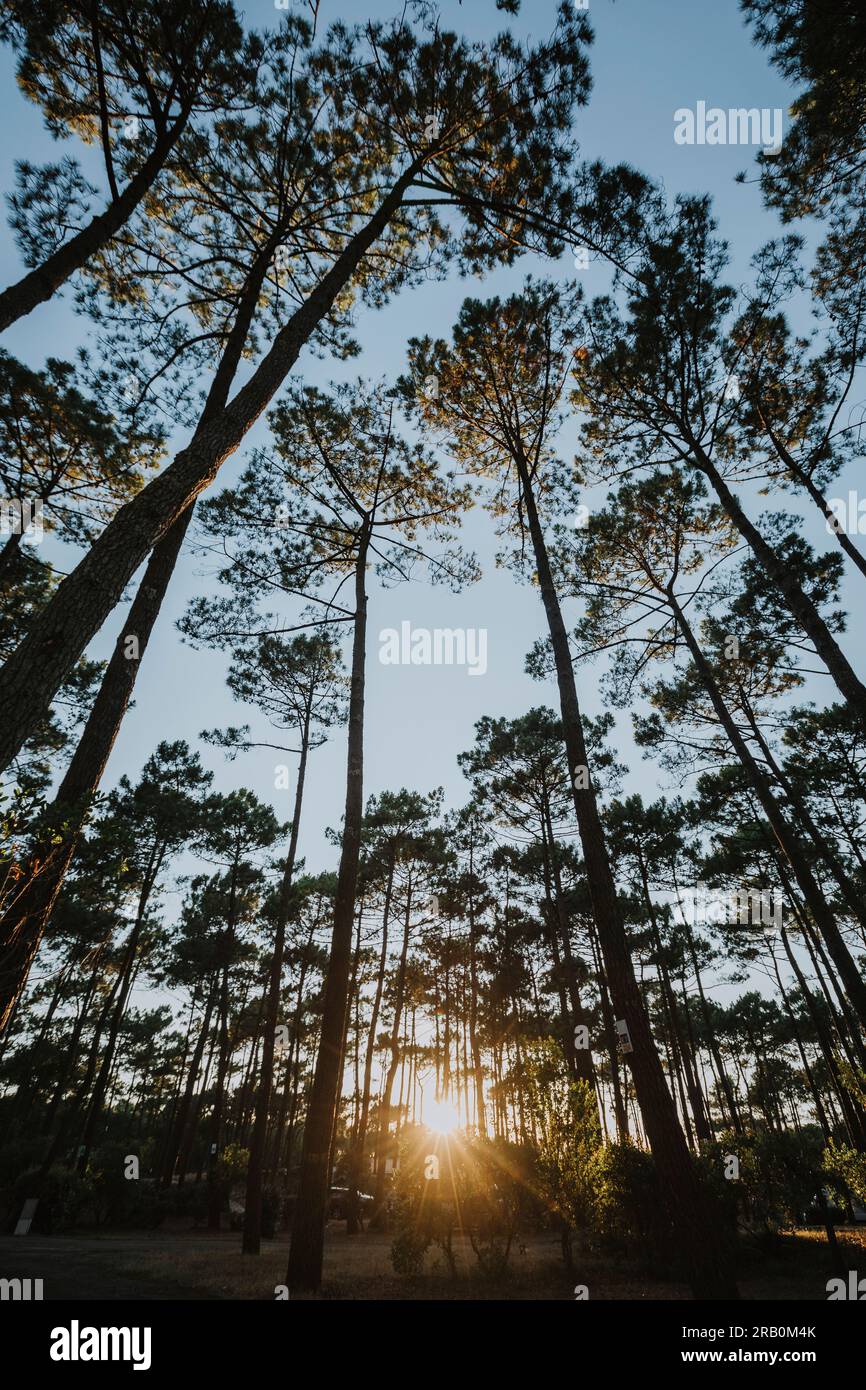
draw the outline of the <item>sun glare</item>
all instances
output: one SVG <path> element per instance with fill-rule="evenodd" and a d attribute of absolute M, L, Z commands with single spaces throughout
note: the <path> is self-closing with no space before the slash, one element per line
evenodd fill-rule
<path fill-rule="evenodd" d="M 449 1134 L 460 1127 L 460 1117 L 456 1108 L 446 1100 L 433 1101 L 430 1106 L 424 1108 L 424 1122 L 432 1131 L 444 1135 Z"/>

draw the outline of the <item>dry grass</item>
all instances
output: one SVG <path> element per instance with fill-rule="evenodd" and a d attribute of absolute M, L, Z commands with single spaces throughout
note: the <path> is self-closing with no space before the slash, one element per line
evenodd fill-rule
<path fill-rule="evenodd" d="M 558 1245 L 549 1239 L 531 1238 L 525 1242 L 525 1254 L 515 1247 L 509 1277 L 497 1283 L 477 1278 L 475 1259 L 468 1243 L 455 1238 L 457 1277 L 452 1277 L 440 1252 L 429 1251 L 423 1273 L 411 1279 L 394 1274 L 390 1260 L 390 1235 L 368 1232 L 349 1239 L 341 1226 L 331 1226 L 326 1235 L 323 1287 L 319 1298 L 347 1300 L 488 1299 L 494 1298 L 538 1299 L 574 1297 L 558 1256 Z M 284 1282 L 288 1252 L 288 1238 L 264 1242 L 260 1257 L 244 1257 L 240 1250 L 240 1236 L 224 1234 L 209 1238 L 198 1235 L 136 1251 L 134 1265 L 127 1261 L 117 1267 L 161 1281 L 175 1282 L 220 1298 L 237 1299 L 274 1299 L 276 1286 Z"/>
<path fill-rule="evenodd" d="M 469 1243 L 456 1239 L 457 1275 L 452 1278 L 440 1252 L 429 1251 L 423 1272 L 414 1278 L 395 1275 L 390 1263 L 390 1236 L 371 1232 L 348 1239 L 342 1226 L 331 1225 L 326 1236 L 323 1290 L 317 1297 L 328 1300 L 573 1300 L 573 1282 L 567 1278 L 559 1256 L 558 1243 L 547 1236 L 532 1236 L 513 1249 L 509 1276 L 497 1282 L 480 1277 Z M 134 1253 L 111 1252 L 118 1268 L 127 1274 L 177 1284 L 198 1294 L 223 1299 L 273 1300 L 276 1287 L 284 1282 L 288 1250 L 287 1237 L 264 1243 L 260 1258 L 242 1256 L 238 1233 L 209 1237 L 193 1233 L 171 1237 L 156 1236 L 138 1244 Z M 744 1248 L 740 1286 L 745 1298 L 780 1300 L 824 1300 L 832 1268 L 823 1231 L 803 1230 L 786 1235 L 771 1255 Z M 634 1299 L 673 1300 L 689 1298 L 686 1287 L 645 1277 L 630 1263 L 593 1256 L 580 1258 L 579 1282 L 588 1285 L 590 1300 Z M 844 1268 L 866 1270 L 866 1230 L 839 1231 L 838 1236 Z"/>

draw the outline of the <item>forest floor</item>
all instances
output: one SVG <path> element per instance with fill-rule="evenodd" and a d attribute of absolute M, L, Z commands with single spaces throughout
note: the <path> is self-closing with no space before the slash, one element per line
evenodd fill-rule
<path fill-rule="evenodd" d="M 272 1299 L 286 1275 L 288 1235 L 264 1242 L 260 1259 L 242 1256 L 239 1232 L 210 1235 L 200 1231 L 158 1231 L 60 1236 L 0 1237 L 0 1277 L 43 1278 L 45 1300 L 183 1299 L 188 1300 Z M 469 1243 L 456 1238 L 457 1274 L 451 1277 L 440 1252 L 429 1252 L 423 1274 L 409 1278 L 395 1275 L 390 1264 L 390 1235 L 368 1232 L 348 1239 L 343 1224 L 331 1223 L 326 1235 L 324 1281 L 320 1298 L 340 1300 L 573 1300 L 575 1283 L 564 1272 L 557 1241 L 548 1236 L 528 1236 L 514 1245 L 508 1277 L 497 1281 L 480 1277 Z M 806 1230 L 787 1233 L 772 1256 L 744 1249 L 739 1286 L 745 1299 L 825 1300 L 831 1262 L 822 1231 Z M 579 1282 L 587 1286 L 590 1300 L 676 1300 L 690 1297 L 686 1286 L 648 1277 L 631 1263 L 593 1255 L 579 1257 Z M 866 1228 L 837 1231 L 844 1269 L 866 1270 Z"/>

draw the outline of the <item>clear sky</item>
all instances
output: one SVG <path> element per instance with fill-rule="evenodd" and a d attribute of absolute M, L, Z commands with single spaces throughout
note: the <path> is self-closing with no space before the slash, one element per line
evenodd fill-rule
<path fill-rule="evenodd" d="M 709 191 L 734 254 L 733 280 L 745 280 L 751 253 L 779 228 L 763 207 L 757 186 L 735 184 L 736 171 L 753 165 L 754 151 L 743 147 L 677 145 L 673 139 L 675 109 L 696 106 L 788 108 L 792 95 L 750 40 L 734 0 L 591 0 L 589 15 L 597 37 L 590 54 L 594 87 L 589 106 L 577 116 L 583 155 L 631 163 L 663 183 L 669 193 Z M 443 784 L 449 806 L 465 800 L 465 785 L 455 755 L 471 744 L 474 721 L 484 714 L 517 716 L 536 703 L 556 704 L 555 690 L 532 681 L 523 673 L 524 656 L 543 630 L 538 595 L 492 567 L 493 541 L 487 519 L 479 512 L 466 523 L 466 543 L 478 552 L 485 578 L 459 597 L 419 584 L 383 592 L 370 581 L 366 793 L 404 786 L 424 791 Z M 250 720 L 263 738 L 266 725 L 234 703 L 223 685 L 224 657 L 183 646 L 174 625 L 191 596 L 210 587 L 199 562 L 186 550 L 138 677 L 135 708 L 128 715 L 108 768 L 107 786 L 127 771 L 133 779 L 159 739 L 185 737 L 195 746 L 200 729 Z M 320 384 L 347 374 L 396 375 L 403 367 L 407 337 L 420 333 L 447 335 L 466 293 L 512 292 L 528 270 L 566 278 L 575 274 L 570 256 L 554 267 L 533 260 L 478 283 L 455 278 L 405 292 L 381 312 L 360 314 L 356 331 L 364 356 L 342 366 L 300 358 L 298 375 Z M 378 632 L 407 620 L 417 627 L 486 627 L 488 635 L 488 669 L 484 677 L 471 677 L 460 667 L 382 666 L 378 660 Z M 344 732 L 340 731 L 313 758 L 300 845 L 311 869 L 335 865 L 335 849 L 324 840 L 324 827 L 337 824 L 344 792 Z M 14 158 L 56 159 L 59 149 L 42 128 L 39 113 L 16 91 L 9 52 L 2 54 L 2 181 L 12 188 Z M 50 355 L 71 355 L 88 327 L 55 299 L 32 314 L 5 340 L 9 349 L 36 366 Z M 497 13 L 491 0 L 442 0 L 442 22 L 479 37 L 506 24 L 539 37 L 551 29 L 555 7 L 546 0 L 526 0 L 517 21 Z M 214 770 L 217 789 L 246 784 L 288 819 L 290 791 L 274 791 L 274 753 L 256 751 L 227 764 L 218 750 L 202 747 L 203 760 Z M 618 715 L 617 748 L 633 768 L 627 787 L 652 798 L 664 785 L 663 776 L 632 749 L 628 714 Z M 370 11 L 364 4 L 322 0 L 320 22 L 365 18 Z M 0 278 L 5 284 L 20 273 L 20 261 L 7 228 L 0 231 Z M 587 713 L 599 713 L 598 672 L 583 671 L 580 694 Z M 260 427 L 225 466 L 216 487 L 233 480 Z M 119 611 L 91 648 L 94 655 L 108 654 L 121 621 Z M 276 13 L 264 1 L 244 7 L 249 25 L 266 26 Z M 592 267 L 583 277 L 588 293 L 604 288 L 604 268 Z M 845 645 L 856 660 L 862 643 L 854 623 Z M 827 539 L 815 525 L 813 539 L 823 547 Z"/>

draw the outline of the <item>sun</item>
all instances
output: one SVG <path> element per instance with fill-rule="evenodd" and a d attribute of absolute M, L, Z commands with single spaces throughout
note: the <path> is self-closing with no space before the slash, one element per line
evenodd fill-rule
<path fill-rule="evenodd" d="M 443 1100 L 437 1100 L 424 1110 L 424 1121 L 428 1128 L 441 1135 L 447 1135 L 459 1128 L 460 1124 L 460 1117 L 456 1108 L 448 1102 Z"/>

